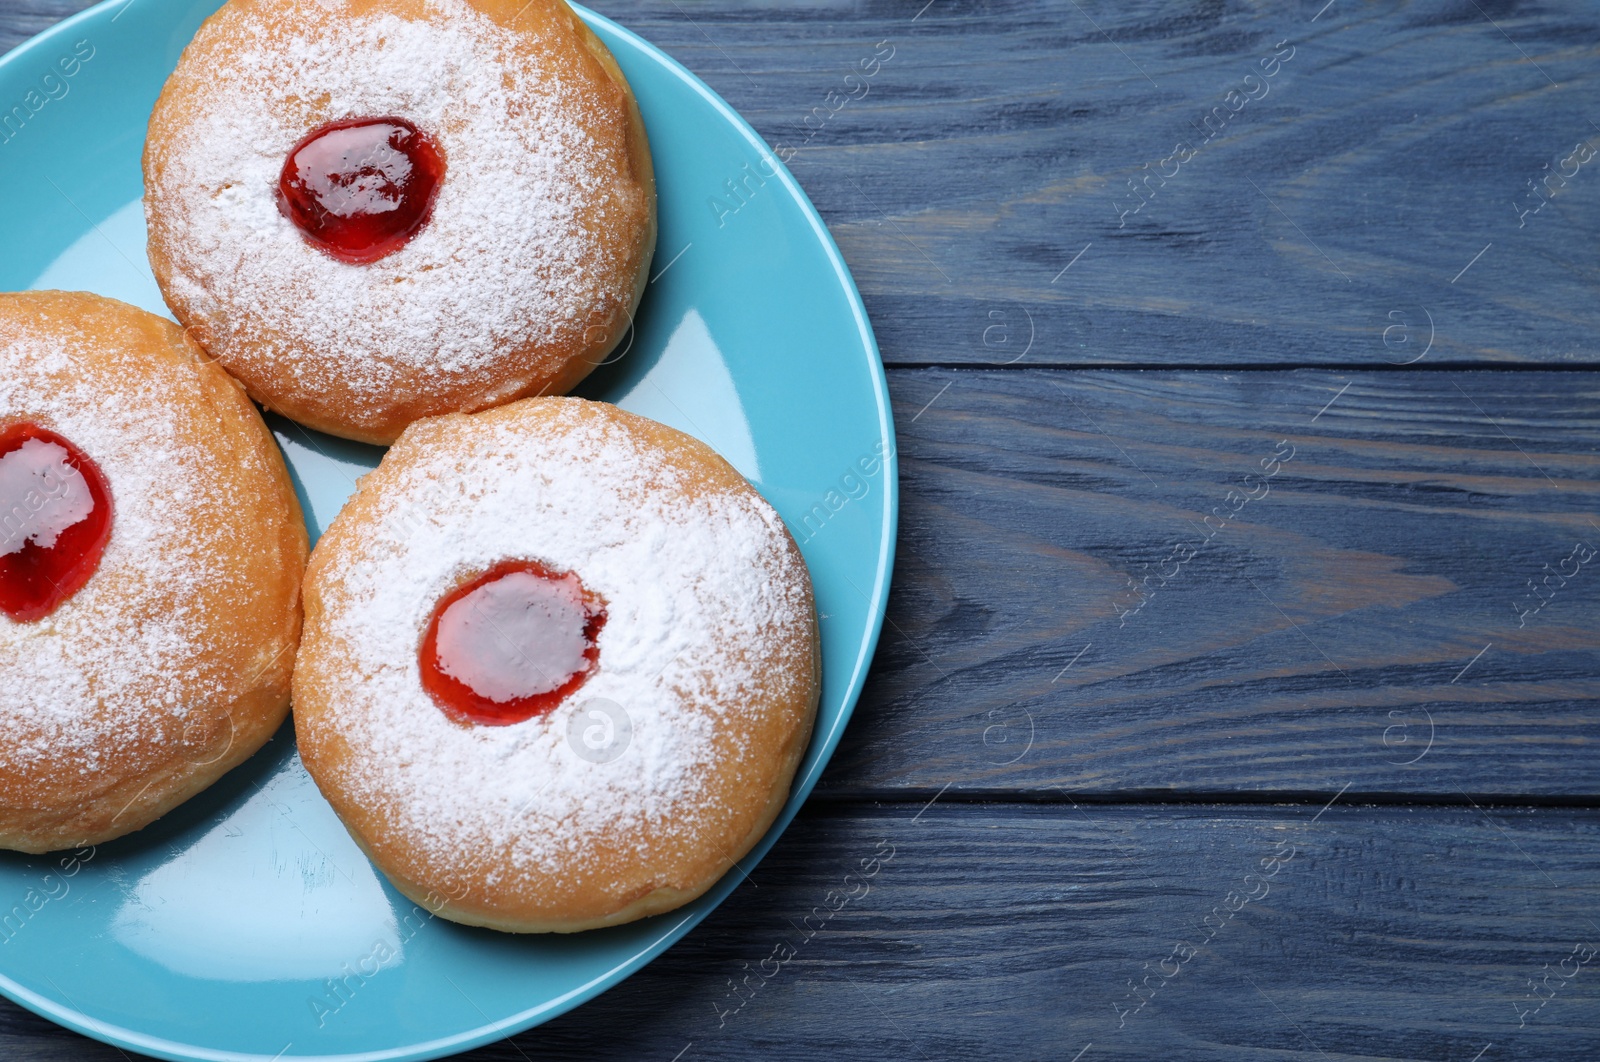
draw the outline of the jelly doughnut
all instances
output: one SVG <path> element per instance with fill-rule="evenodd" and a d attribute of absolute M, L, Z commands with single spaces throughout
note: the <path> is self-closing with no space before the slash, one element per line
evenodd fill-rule
<path fill-rule="evenodd" d="M 356 440 L 386 444 L 421 416 L 480 410 L 528 395 L 563 395 L 603 360 L 625 334 L 646 281 L 656 235 L 654 177 L 636 101 L 613 56 L 562 0 L 231 0 L 201 26 L 164 88 L 151 117 L 144 158 L 149 261 L 176 319 L 264 405 L 308 426 Z"/>
<path fill-rule="evenodd" d="M 367 477 L 313 551 L 306 582 L 306 627 L 294 678 L 295 728 L 305 766 L 358 843 L 402 892 L 455 921 L 519 932 L 568 932 L 623 922 L 675 908 L 704 892 L 763 836 L 782 806 L 811 731 L 819 692 L 818 640 L 810 579 L 799 551 L 777 514 L 734 469 L 703 444 L 675 430 L 605 404 L 570 398 L 545 398 L 415 422 Z"/>
<path fill-rule="evenodd" d="M 257 410 L 241 389 L 171 322 L 122 303 L 84 293 L 0 293 L 0 847 L 33 852 L 97 843 L 137 830 L 219 778 L 261 746 L 284 720 L 301 619 L 299 590 L 307 555 L 306 529 L 281 456 Z"/>

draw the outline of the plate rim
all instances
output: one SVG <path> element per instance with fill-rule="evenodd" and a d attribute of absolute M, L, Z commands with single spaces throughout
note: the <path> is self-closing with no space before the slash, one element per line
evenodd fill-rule
<path fill-rule="evenodd" d="M 788 801 L 753 851 L 759 863 L 788 828 L 824 772 L 855 710 L 882 631 L 895 558 L 899 510 L 898 450 L 884 364 L 858 288 L 837 244 L 810 199 L 784 163 L 741 114 L 683 64 L 638 33 L 581 4 L 565 0 L 575 13 L 591 26 L 601 26 L 643 51 L 713 108 L 758 154 L 794 199 L 822 247 L 847 300 L 865 351 L 883 450 L 882 530 L 872 588 L 866 593 L 869 622 L 852 665 L 838 718 L 826 734 L 815 733 L 810 741 L 818 753 L 811 769 L 793 781 Z M 25 987 L 0 970 L 0 992 L 23 1007 L 59 1025 L 96 1040 L 178 1062 L 273 1062 L 280 1057 L 299 1062 L 422 1062 L 504 1039 L 572 1010 L 643 969 L 718 908 L 731 894 L 736 883 L 704 911 L 687 912 L 653 944 L 602 974 L 556 998 L 496 1021 L 489 1021 L 455 1035 L 380 1051 L 309 1055 L 277 1056 L 212 1049 L 147 1035 L 93 1018 L 62 992 L 63 1004 Z M 44 29 L 0 57 L 0 71 L 23 63 L 57 39 L 71 34 L 81 24 L 97 21 L 112 7 L 125 8 L 137 0 L 103 0 Z M 722 889 L 726 874 L 711 890 Z"/>

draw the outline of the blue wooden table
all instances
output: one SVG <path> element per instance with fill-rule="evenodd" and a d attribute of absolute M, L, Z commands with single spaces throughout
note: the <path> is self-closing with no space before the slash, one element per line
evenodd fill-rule
<path fill-rule="evenodd" d="M 1107 3 L 1103 0 L 913 0 L 909 3 L 612 0 L 595 6 L 681 59 L 782 148 L 855 270 L 888 364 L 900 440 L 904 508 L 894 595 L 873 675 L 835 762 L 800 819 L 731 900 L 665 957 L 598 1001 L 467 1059 L 652 1059 L 1425 1060 L 1444 1062 L 1600 1059 L 1600 357 L 1600 81 L 1600 7 L 1494 0 Z M 0 1055 L 21 1060 L 115 1059 L 121 1054 L 0 1006 Z M 3 0 L 0 51 L 83 5 L 77 0 Z M 866 859 L 878 868 L 867 892 L 838 903 L 840 881 Z M 887 48 L 893 54 L 867 82 L 845 75 Z"/>

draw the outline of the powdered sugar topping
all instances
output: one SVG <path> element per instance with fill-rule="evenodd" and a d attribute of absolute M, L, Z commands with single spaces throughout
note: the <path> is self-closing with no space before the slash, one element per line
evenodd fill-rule
<path fill-rule="evenodd" d="M 263 358 L 306 390 L 336 384 L 379 397 L 400 374 L 426 368 L 441 389 L 478 382 L 506 353 L 580 334 L 612 311 L 602 279 L 626 249 L 608 247 L 603 237 L 608 210 L 637 211 L 636 194 L 614 186 L 613 167 L 593 164 L 597 148 L 585 127 L 582 97 L 557 64 L 528 61 L 512 35 L 460 0 L 424 0 L 420 18 L 356 16 L 303 0 L 274 5 L 252 20 L 232 22 L 226 60 L 178 73 L 194 110 L 164 150 L 160 182 L 149 190 L 169 228 L 173 295 L 208 321 L 220 357 Z M 425 131 L 441 148 L 448 164 L 430 222 L 402 249 L 368 265 L 347 265 L 312 247 L 278 209 L 275 189 L 286 154 L 313 128 L 336 118 L 401 116 Z"/>
<path fill-rule="evenodd" d="M 192 710 L 225 694 L 229 677 L 216 661 L 250 649 L 197 640 L 206 623 L 199 588 L 224 578 L 208 560 L 208 545 L 196 529 L 201 521 L 216 523 L 237 506 L 232 491 L 239 472 L 223 463 L 240 459 L 191 443 L 194 429 L 183 404 L 204 401 L 193 374 L 171 373 L 154 380 L 109 372 L 97 350 L 106 337 L 80 333 L 63 342 L 0 321 L 0 420 L 30 420 L 67 438 L 100 467 L 110 487 L 113 511 L 111 537 L 93 578 L 44 619 L 20 624 L 0 613 L 0 736 L 8 760 L 22 768 L 92 775 L 102 766 L 101 751 L 114 749 L 132 771 L 146 768 L 152 750 L 181 741 Z"/>
<path fill-rule="evenodd" d="M 28 438 L 14 453 L 15 460 L 0 459 L 0 498 L 24 499 L 24 508 L 9 514 L 0 511 L 0 556 L 20 551 L 29 543 L 46 549 L 54 546 L 61 533 L 89 516 L 95 505 L 94 497 L 82 474 L 69 463 L 68 452 L 55 442 Z"/>
<path fill-rule="evenodd" d="M 654 839 L 693 836 L 720 813 L 707 803 L 704 780 L 716 765 L 718 736 L 742 733 L 760 720 L 760 693 L 806 673 L 804 659 L 766 672 L 782 639 L 797 643 L 811 622 L 797 556 L 788 550 L 777 515 L 752 491 L 718 492 L 691 499 L 682 492 L 684 472 L 626 431 L 570 409 L 555 442 L 513 421 L 473 427 L 465 458 L 458 443 L 410 451 L 398 480 L 387 482 L 359 545 L 346 538 L 324 593 L 326 653 L 348 654 L 349 679 L 342 684 L 328 720 L 358 754 L 339 782 L 356 800 L 394 809 L 390 827 L 411 840 L 446 875 L 473 852 L 508 853 L 512 867 L 553 875 L 602 839 L 637 838 L 636 858 L 648 865 Z M 609 618 L 599 635 L 599 671 L 551 714 L 509 726 L 464 726 L 449 719 L 422 688 L 417 647 L 436 603 L 463 580 L 507 558 L 534 559 L 552 569 L 573 572 L 604 601 Z M 591 722 L 626 727 L 629 744 L 616 758 L 586 756 L 568 735 Z M 608 724 L 594 706 L 620 708 Z"/>

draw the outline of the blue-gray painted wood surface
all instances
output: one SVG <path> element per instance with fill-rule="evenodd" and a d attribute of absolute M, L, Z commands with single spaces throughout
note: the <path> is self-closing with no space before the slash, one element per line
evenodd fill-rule
<path fill-rule="evenodd" d="M 715 915 L 645 970 L 585 1006 L 514 1038 L 461 1056 L 476 1062 L 531 1060 L 948 1060 L 993 1059 L 1068 1062 L 1121 1062 L 1369 1062 L 1381 1059 L 1469 1062 L 1488 1044 L 1479 1062 L 1583 1062 L 1600 1056 L 1600 918 L 1600 811 L 1457 806 L 1422 809 L 1300 805 L 1241 809 L 1206 806 L 962 805 L 939 802 L 922 812 L 918 804 L 809 808 L 739 890 Z M 0 1025 L 0 1052 L 8 1059 L 114 1062 L 122 1056 L 6 1006 Z"/>
<path fill-rule="evenodd" d="M 594 5 L 682 60 L 784 149 L 860 282 L 884 352 L 900 433 L 904 517 L 889 626 L 859 711 L 816 797 L 747 884 L 702 926 L 645 971 L 583 1008 L 464 1059 L 835 1059 L 1562 1060 L 1600 1057 L 1600 896 L 1600 767 L 1595 760 L 1600 575 L 1578 560 L 1600 542 L 1599 374 L 1596 354 L 1595 235 L 1600 223 L 1600 84 L 1600 7 L 1482 0 L 1144 3 L 1009 0 L 781 3 L 622 0 Z M 0 1055 L 43 1062 L 125 1056 L 0 1004 Z M 0 0 L 0 51 L 83 6 L 76 0 Z M 881 842 L 894 850 L 870 889 L 809 934 L 805 917 Z M 864 85 L 843 75 L 881 41 L 894 53 Z M 760 965 L 786 940 L 797 954 L 768 977 Z"/>
<path fill-rule="evenodd" d="M 1564 364 L 1596 362 L 1595 235 L 1600 228 L 1600 161 L 1577 161 L 1600 144 L 1600 7 L 1482 0 L 1108 3 L 1071 0 L 932 0 L 752 4 L 623 0 L 600 8 L 670 50 L 721 93 L 774 145 L 797 148 L 790 167 L 816 203 L 853 267 L 889 363 L 1007 362 L 1024 351 L 1030 364 L 1396 364 L 1422 351 L 1390 326 L 1435 327 L 1428 361 Z M 863 89 L 844 75 L 881 40 L 895 52 Z"/>
<path fill-rule="evenodd" d="M 907 797 L 951 784 L 974 795 L 1034 795 L 1064 786 L 1088 799 L 1183 795 L 1352 793 L 1591 800 L 1600 795 L 1600 648 L 1600 374 L 1584 372 L 1064 371 L 891 369 L 902 482 L 901 536 L 887 625 L 866 692 L 822 788 L 836 797 Z M 829 521 L 853 518 L 848 502 Z"/>

